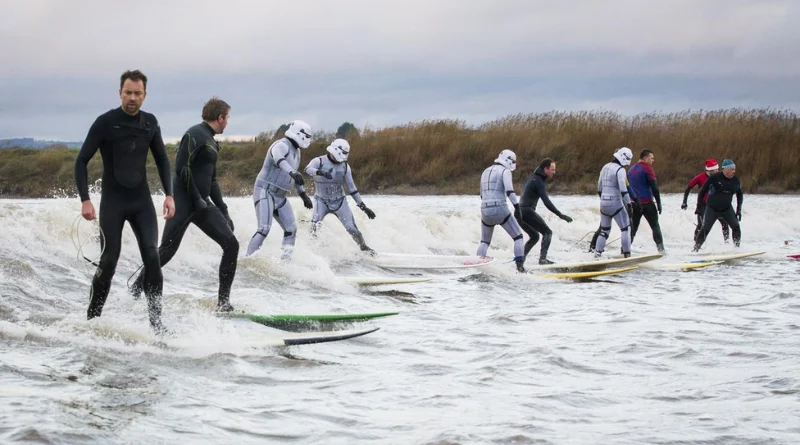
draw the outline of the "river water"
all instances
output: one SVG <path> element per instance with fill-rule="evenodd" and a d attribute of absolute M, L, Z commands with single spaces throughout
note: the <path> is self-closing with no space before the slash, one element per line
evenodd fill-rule
<path fill-rule="evenodd" d="M 742 251 L 765 250 L 764 255 L 689 272 L 643 269 L 590 281 L 559 280 L 515 273 L 511 239 L 498 227 L 489 253 L 498 260 L 483 268 L 451 270 L 384 270 L 365 258 L 331 214 L 317 240 L 308 237 L 309 213 L 296 197 L 290 198 L 299 222 L 298 244 L 290 264 L 279 261 L 281 232 L 274 229 L 258 256 L 240 260 L 231 302 L 239 309 L 262 314 L 284 314 L 398 311 L 399 315 L 345 327 L 381 327 L 376 333 L 341 342 L 287 347 L 271 346 L 276 330 L 252 323 L 215 318 L 209 311 L 215 300 L 220 249 L 195 227 L 190 228 L 176 257 L 164 269 L 164 319 L 180 347 L 163 348 L 148 330 L 145 303 L 126 294 L 125 281 L 140 264 L 134 236 L 126 225 L 120 262 L 103 316 L 87 323 L 85 313 L 93 267 L 78 257 L 73 240 L 88 241 L 82 252 L 92 260 L 100 255 L 93 222 L 74 223 L 80 207 L 77 199 L 0 200 L 0 443 L 87 444 L 261 444 L 265 443 L 326 444 L 800 444 L 800 308 L 797 279 L 800 262 L 786 259 L 787 253 L 800 253 L 800 197 L 745 195 Z M 378 217 L 370 221 L 355 207 L 356 220 L 370 246 L 380 252 L 474 255 L 480 236 L 477 196 L 363 197 Z M 549 256 L 554 262 L 587 260 L 588 235 L 600 222 L 596 196 L 554 196 L 555 205 L 576 220 L 569 225 L 542 208 L 540 212 L 555 232 Z M 661 263 L 690 259 L 693 212 L 680 210 L 679 195 L 665 195 L 661 219 L 668 255 Z M 243 253 L 256 225 L 250 198 L 228 198 Z M 423 283 L 361 287 L 346 283 L 343 276 L 419 274 L 433 279 Z M 646 222 L 634 244 L 634 255 L 656 251 Z M 716 226 L 703 251 L 730 252 Z"/>

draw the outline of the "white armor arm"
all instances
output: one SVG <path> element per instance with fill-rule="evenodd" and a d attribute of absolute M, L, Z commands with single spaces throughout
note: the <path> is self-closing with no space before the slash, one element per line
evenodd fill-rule
<path fill-rule="evenodd" d="M 272 147 L 272 156 L 277 166 L 279 167 L 287 173 L 293 173 L 294 170 L 286 158 L 289 152 L 289 148 L 286 143 L 279 143 Z"/>
<path fill-rule="evenodd" d="M 345 177 L 345 183 L 347 187 L 348 191 L 358 205 L 359 205 L 363 202 L 357 189 L 352 175 L 352 170 L 349 166 L 349 164 L 346 164 Z"/>
<path fill-rule="evenodd" d="M 310 161 L 305 170 L 305 173 L 310 176 L 314 176 L 317 175 L 319 169 L 322 165 L 322 162 L 320 157 L 316 157 Z"/>
<path fill-rule="evenodd" d="M 503 179 L 503 183 L 505 188 L 506 194 L 513 205 L 518 205 L 518 199 L 516 194 L 513 188 L 512 174 L 510 170 L 506 169 L 502 173 Z"/>

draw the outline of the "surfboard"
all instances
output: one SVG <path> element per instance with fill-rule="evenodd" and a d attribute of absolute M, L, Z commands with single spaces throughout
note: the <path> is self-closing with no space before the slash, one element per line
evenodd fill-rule
<path fill-rule="evenodd" d="M 626 258 L 617 258 L 593 260 L 581 262 L 567 263 L 559 263 L 548 265 L 536 265 L 526 266 L 527 269 L 534 270 L 552 270 L 576 272 L 588 272 L 604 270 L 610 267 L 628 267 L 638 265 L 664 257 L 662 254 L 648 254 L 650 255 L 634 256 Z"/>
<path fill-rule="evenodd" d="M 368 334 L 378 330 L 381 328 L 370 328 L 372 329 L 329 331 L 321 331 L 297 333 L 293 333 L 285 335 L 275 336 L 269 336 L 270 339 L 274 338 L 276 341 L 288 346 L 330 342 L 350 339 Z"/>
<path fill-rule="evenodd" d="M 695 261 L 697 262 L 677 263 L 666 263 L 650 262 L 640 265 L 640 267 L 644 268 L 662 270 L 678 270 L 685 271 L 704 268 L 720 264 L 723 263 L 720 261 Z"/>
<path fill-rule="evenodd" d="M 380 267 L 394 269 L 413 269 L 430 270 L 471 268 L 485 266 L 491 264 L 496 261 L 494 257 L 467 256 L 455 256 L 419 255 L 417 256 L 410 256 L 406 261 L 398 262 L 394 261 L 388 262 L 373 260 L 374 263 Z M 391 256 L 399 256 L 396 253 Z M 382 255 L 386 254 L 379 254 L 378 258 Z"/>
<path fill-rule="evenodd" d="M 599 271 L 576 272 L 558 273 L 548 273 L 539 275 L 545 278 L 572 279 L 578 279 L 591 278 L 601 276 L 618 274 L 638 269 L 638 266 L 632 266 L 632 267 L 613 269 L 607 269 Z"/>
<path fill-rule="evenodd" d="M 707 261 L 726 261 L 745 258 L 755 256 L 762 255 L 766 253 L 765 251 L 753 251 L 751 252 L 736 253 L 724 254 L 700 254 L 694 253 L 694 255 L 698 257 L 698 262 Z"/>
<path fill-rule="evenodd" d="M 382 277 L 378 276 L 347 276 L 342 278 L 349 283 L 359 285 L 373 285 L 396 284 L 404 284 L 426 282 L 431 280 L 433 278 L 427 277 L 392 277 L 386 276 Z"/>
<path fill-rule="evenodd" d="M 388 316 L 397 315 L 399 312 L 380 312 L 378 313 L 342 314 L 306 315 L 264 315 L 245 313 L 216 313 L 218 317 L 234 319 L 245 319 L 266 326 L 293 332 L 309 331 L 324 324 L 365 321 Z"/>
<path fill-rule="evenodd" d="M 791 254 L 786 256 L 788 257 L 786 258 L 795 259 L 800 259 L 800 254 Z"/>

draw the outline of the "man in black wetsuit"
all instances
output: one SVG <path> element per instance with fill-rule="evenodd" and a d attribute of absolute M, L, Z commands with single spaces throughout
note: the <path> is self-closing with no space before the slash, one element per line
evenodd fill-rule
<path fill-rule="evenodd" d="M 556 163 L 550 158 L 545 158 L 534 172 L 529 176 L 523 189 L 519 207 L 519 212 L 515 213 L 515 217 L 524 231 L 530 236 L 524 247 L 525 258 L 538 241 L 541 233 L 542 241 L 539 260 L 539 264 L 553 264 L 553 262 L 547 259 L 547 255 L 552 237 L 552 231 L 540 216 L 535 211 L 540 198 L 546 207 L 560 218 L 568 222 L 572 222 L 572 218 L 563 214 L 553 205 L 548 196 L 545 186 L 545 182 L 556 174 Z"/>
<path fill-rule="evenodd" d="M 708 193 L 702 228 L 695 239 L 694 252 L 699 251 L 711 230 L 715 221 L 721 218 L 727 222 L 732 231 L 732 236 L 735 246 L 739 248 L 741 236 L 740 224 L 743 195 L 739 179 L 735 174 L 736 168 L 734 162 L 730 159 L 725 159 L 722 164 L 723 171 L 708 178 L 699 192 L 700 197 Z M 733 194 L 737 196 L 737 205 L 735 213 L 732 204 Z"/>
<path fill-rule="evenodd" d="M 88 320 L 100 316 L 109 292 L 121 250 L 121 240 L 124 224 L 127 220 L 136 236 L 144 267 L 143 289 L 148 299 L 149 320 L 152 328 L 158 333 L 162 333 L 164 328 L 161 322 L 161 296 L 163 281 L 157 248 L 158 222 L 146 176 L 147 151 L 152 151 L 166 198 L 163 205 L 164 217 L 168 220 L 175 214 L 175 206 L 172 194 L 169 163 L 158 122 L 154 115 L 140 110 L 146 95 L 147 77 L 139 70 L 123 72 L 120 81 L 120 91 L 121 107 L 109 111 L 99 116 L 91 126 L 75 162 L 75 181 L 82 204 L 81 215 L 88 220 L 96 219 L 95 209 L 89 197 L 87 164 L 99 148 L 103 162 L 102 188 L 99 215 L 99 224 L 102 231 L 101 245 L 102 253 L 90 290 L 90 302 L 87 312 Z"/>
<path fill-rule="evenodd" d="M 229 301 L 232 283 L 236 272 L 239 243 L 233 233 L 234 225 L 228 213 L 227 205 L 223 201 L 221 191 L 216 179 L 216 166 L 220 147 L 214 138 L 215 134 L 222 134 L 228 123 L 230 106 L 224 101 L 214 97 L 206 102 L 202 110 L 202 122 L 190 127 L 183 136 L 176 154 L 173 190 L 177 206 L 176 216 L 166 223 L 158 251 L 162 267 L 173 258 L 190 223 L 194 223 L 199 228 L 222 248 L 223 253 L 219 268 L 219 286 L 217 310 L 227 312 L 234 310 Z M 130 290 L 137 299 L 143 288 L 144 275 L 140 274 Z"/>

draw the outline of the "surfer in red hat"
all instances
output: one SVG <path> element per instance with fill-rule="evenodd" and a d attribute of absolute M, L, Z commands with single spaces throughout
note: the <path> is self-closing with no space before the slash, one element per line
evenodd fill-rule
<path fill-rule="evenodd" d="M 719 171 L 719 166 L 714 158 L 705 160 L 705 172 L 699 174 L 692 179 L 685 190 L 681 209 L 686 210 L 688 206 L 687 203 L 688 195 L 695 186 L 702 188 L 708 178 Z M 696 239 L 702 228 L 703 218 L 705 211 L 708 194 L 707 192 L 702 196 L 698 196 L 695 213 L 697 220 L 694 236 Z M 720 219 L 724 240 L 727 243 L 729 239 L 729 227 L 727 223 L 724 219 Z"/>

